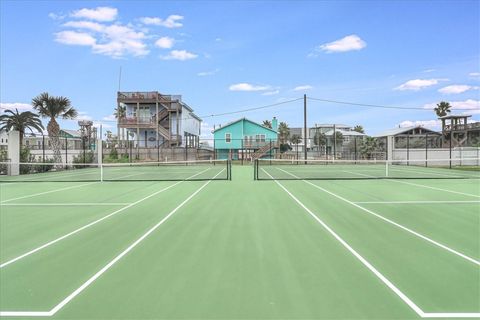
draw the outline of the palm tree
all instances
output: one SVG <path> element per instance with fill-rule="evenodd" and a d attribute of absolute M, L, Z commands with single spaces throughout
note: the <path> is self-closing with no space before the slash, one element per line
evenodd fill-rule
<path fill-rule="evenodd" d="M 32 104 L 35 110 L 37 110 L 40 116 L 46 118 L 50 119 L 47 126 L 47 132 L 48 132 L 54 154 L 54 161 L 58 163 L 62 162 L 60 150 L 60 138 L 59 140 L 60 127 L 55 118 L 61 117 L 63 119 L 75 119 L 78 113 L 72 106 L 69 99 L 62 96 L 54 97 L 45 92 L 32 99 Z"/>
<path fill-rule="evenodd" d="M 296 157 L 298 160 L 298 144 L 302 141 L 301 136 L 297 134 L 293 134 L 290 138 L 290 142 L 293 144 L 295 144 L 296 150 Z"/>
<path fill-rule="evenodd" d="M 280 122 L 278 128 L 278 138 L 280 145 L 280 151 L 283 152 L 287 150 L 292 149 L 288 146 L 287 142 L 290 135 L 290 130 L 286 122 Z"/>
<path fill-rule="evenodd" d="M 353 129 L 353 131 L 360 133 L 364 133 L 364 129 L 363 126 L 359 125 L 356 125 Z"/>
<path fill-rule="evenodd" d="M 272 126 L 271 121 L 267 120 L 264 120 L 262 126 L 272 129 Z"/>
<path fill-rule="evenodd" d="M 15 130 L 19 132 L 20 147 L 22 146 L 24 134 L 28 128 L 33 134 L 34 130 L 41 132 L 45 129 L 38 115 L 29 111 L 19 113 L 18 109 L 15 109 L 15 112 L 8 109 L 4 111 L 4 114 L 0 115 L 0 131 L 4 130 L 5 131 Z"/>
<path fill-rule="evenodd" d="M 119 140 L 123 142 L 124 138 L 121 134 L 120 129 L 120 119 L 122 119 L 126 117 L 126 106 L 118 105 L 116 109 L 115 107 L 114 115 L 117 120 L 117 135 L 119 139 Z"/>
<path fill-rule="evenodd" d="M 446 116 L 447 114 L 451 112 L 450 107 L 451 109 L 451 105 L 448 102 L 442 101 L 439 103 L 438 103 L 436 108 L 434 108 L 434 110 L 437 116 L 440 117 Z"/>
<path fill-rule="evenodd" d="M 339 131 L 335 131 L 334 139 L 334 143 L 335 151 L 339 150 L 337 148 L 338 143 L 339 141 L 341 146 L 343 143 L 344 138 L 343 134 Z"/>
<path fill-rule="evenodd" d="M 360 151 L 361 155 L 365 158 L 370 159 L 373 153 L 377 148 L 377 139 L 372 137 L 365 137 L 362 142 L 360 146 Z"/>
<path fill-rule="evenodd" d="M 317 132 L 314 137 L 314 145 L 321 146 L 325 145 L 327 140 L 327 138 L 325 134 L 321 132 Z"/>

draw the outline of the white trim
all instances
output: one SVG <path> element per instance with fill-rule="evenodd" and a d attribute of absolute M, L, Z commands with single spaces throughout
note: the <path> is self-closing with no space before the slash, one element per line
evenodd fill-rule
<path fill-rule="evenodd" d="M 403 301 L 422 318 L 433 318 L 431 317 L 448 318 L 454 317 L 463 318 L 475 318 L 480 317 L 480 312 L 476 313 L 431 313 L 425 312 L 418 306 L 407 296 L 401 291 L 389 280 L 355 250 L 324 222 L 301 202 L 277 180 L 276 180 L 267 172 L 262 168 L 263 171 L 268 175 L 298 204 L 311 216 L 319 223 L 338 241 L 360 261 L 365 266 Z M 301 181 L 308 182 L 303 180 Z"/>
<path fill-rule="evenodd" d="M 80 286 L 49 311 L 45 312 L 19 311 L 0 311 L 0 316 L 51 316 L 55 314 L 102 275 L 123 257 L 132 250 L 147 237 L 166 221 L 196 195 L 212 181 L 211 179 L 205 183 L 175 208 L 171 211 L 162 219 L 123 251 Z M 213 177 L 215 178 L 222 173 L 226 169 L 223 169 Z"/>

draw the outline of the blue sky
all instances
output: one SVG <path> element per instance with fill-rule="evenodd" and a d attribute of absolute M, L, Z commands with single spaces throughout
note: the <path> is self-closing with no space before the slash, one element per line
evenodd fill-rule
<path fill-rule="evenodd" d="M 182 94 L 185 101 L 201 116 L 272 104 L 302 97 L 304 93 L 315 98 L 404 107 L 419 107 L 425 110 L 391 110 L 367 108 L 309 101 L 308 124 L 327 123 L 362 124 L 370 134 L 401 125 L 416 123 L 432 126 L 438 125 L 431 107 L 443 99 L 454 105 L 454 112 L 474 114 L 474 119 L 480 120 L 480 6 L 479 1 L 256 1 L 190 1 L 118 1 L 1 1 L 0 5 L 0 101 L 3 107 L 27 108 L 32 98 L 42 92 L 69 97 L 83 118 L 103 122 L 106 127 L 116 125 L 109 120 L 115 106 L 120 66 L 122 70 L 121 90 L 126 91 L 142 91 L 157 90 L 165 94 Z M 220 117 L 205 117 L 203 135 L 207 136 L 213 126 L 244 116 L 257 121 L 276 117 L 293 127 L 302 126 L 303 101 L 297 101 L 272 108 Z M 75 122 L 62 122 L 63 127 L 76 128 Z"/>

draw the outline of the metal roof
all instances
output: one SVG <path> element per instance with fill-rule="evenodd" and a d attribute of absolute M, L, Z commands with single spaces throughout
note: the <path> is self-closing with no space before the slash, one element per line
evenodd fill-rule
<path fill-rule="evenodd" d="M 390 129 L 379 133 L 373 136 L 374 137 L 378 137 L 393 136 L 397 135 L 402 134 L 413 129 L 421 128 L 422 129 L 426 131 L 438 134 L 439 133 L 435 131 L 424 127 L 422 126 L 409 126 L 411 127 L 406 127 L 396 128 Z"/>

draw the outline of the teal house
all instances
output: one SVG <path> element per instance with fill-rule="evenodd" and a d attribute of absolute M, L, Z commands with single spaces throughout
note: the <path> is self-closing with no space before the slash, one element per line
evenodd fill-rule
<path fill-rule="evenodd" d="M 245 118 L 236 120 L 218 128 L 213 131 L 214 137 L 214 144 L 215 154 L 217 159 L 230 159 L 234 160 L 245 159 L 252 160 L 264 157 L 272 156 L 275 152 L 278 146 L 278 138 L 277 136 L 278 122 L 275 116 L 271 122 L 272 129 Z"/>

